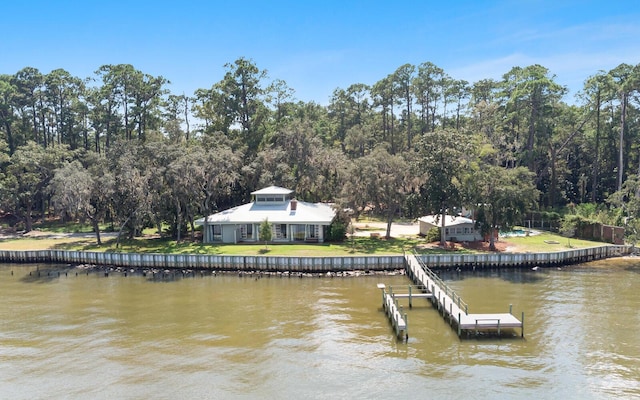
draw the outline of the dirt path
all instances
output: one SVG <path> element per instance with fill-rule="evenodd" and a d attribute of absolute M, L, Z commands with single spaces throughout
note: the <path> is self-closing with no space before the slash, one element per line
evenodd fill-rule
<path fill-rule="evenodd" d="M 382 236 L 386 235 L 387 224 L 383 222 L 355 222 L 354 226 L 356 230 L 355 235 L 358 236 L 371 236 L 372 233 Z M 391 226 L 391 237 L 414 236 L 419 235 L 419 223 L 394 223 Z"/>

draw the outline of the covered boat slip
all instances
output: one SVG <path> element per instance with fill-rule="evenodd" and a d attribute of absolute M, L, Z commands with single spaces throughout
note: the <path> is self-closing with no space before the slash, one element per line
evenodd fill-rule
<path fill-rule="evenodd" d="M 459 337 L 464 332 L 469 333 L 473 332 L 477 335 L 480 331 L 496 333 L 500 335 L 502 329 L 521 328 L 521 337 L 524 337 L 524 312 L 520 320 L 511 313 L 511 307 L 508 313 L 487 313 L 473 314 L 468 312 L 469 306 L 432 271 L 415 254 L 405 254 L 407 275 L 420 289 L 420 293 L 413 293 L 410 285 L 408 294 L 394 293 L 392 289 L 387 292 L 384 284 L 378 284 L 378 288 L 382 290 L 385 305 L 390 301 L 394 303 L 396 308 L 400 310 L 400 316 L 402 316 L 401 308 L 398 303 L 398 299 L 409 298 L 411 307 L 412 298 L 429 298 L 447 322 L 456 329 Z M 388 314 L 399 338 L 403 331 L 408 338 L 406 322 L 406 314 L 403 319 L 404 328 L 400 333 L 396 321 L 392 320 L 392 315 Z M 385 311 L 390 307 L 385 306 Z"/>

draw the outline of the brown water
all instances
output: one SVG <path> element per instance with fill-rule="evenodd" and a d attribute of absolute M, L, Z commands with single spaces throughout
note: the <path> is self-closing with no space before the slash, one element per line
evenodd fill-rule
<path fill-rule="evenodd" d="M 201 399 L 426 398 L 591 399 L 640 397 L 640 265 L 609 263 L 562 270 L 509 272 L 444 276 L 469 304 L 472 312 L 507 312 L 510 303 L 516 316 L 525 311 L 525 340 L 504 338 L 461 340 L 425 300 L 416 301 L 409 313 L 409 343 L 396 342 L 382 308 L 377 282 L 398 287 L 409 284 L 405 276 L 382 276 L 351 278 L 320 278 L 240 277 L 236 275 L 201 276 L 165 281 L 139 276 L 61 273 L 35 275 L 36 266 L 0 265 L 0 399 L 155 399 L 196 398 Z"/>

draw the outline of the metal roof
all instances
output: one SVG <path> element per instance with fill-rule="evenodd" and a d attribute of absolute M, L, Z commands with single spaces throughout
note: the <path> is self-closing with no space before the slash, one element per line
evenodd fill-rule
<path fill-rule="evenodd" d="M 285 202 L 272 204 L 258 203 L 253 202 L 239 206 L 210 215 L 207 219 L 207 224 L 233 224 L 260 223 L 266 219 L 271 223 L 304 224 L 314 224 L 329 225 L 335 216 L 335 211 L 331 205 L 324 203 L 310 203 L 297 201 L 297 205 L 296 210 L 292 211 L 290 206 L 291 200 Z M 198 225 L 204 225 L 204 217 L 194 222 Z"/>
<path fill-rule="evenodd" d="M 472 224 L 475 222 L 468 218 L 460 216 L 456 216 L 446 215 L 445 218 L 445 227 L 449 227 L 454 226 L 465 224 Z M 429 216 L 424 216 L 418 219 L 420 221 L 439 227 L 441 227 L 442 222 L 441 218 L 443 217 L 441 215 L 435 216 L 437 215 L 427 215 Z"/>
<path fill-rule="evenodd" d="M 261 194 L 259 195 L 270 194 L 285 195 L 289 194 L 293 192 L 292 190 L 276 186 L 270 186 L 265 188 L 257 190 L 258 191 L 251 192 L 251 195 L 256 195 Z"/>

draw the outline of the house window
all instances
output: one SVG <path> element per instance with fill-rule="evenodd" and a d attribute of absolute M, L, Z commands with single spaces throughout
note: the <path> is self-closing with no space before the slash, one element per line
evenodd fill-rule
<path fill-rule="evenodd" d="M 462 234 L 463 230 L 462 232 L 462 228 L 458 227 L 457 229 L 456 227 L 456 233 L 458 234 Z"/>
<path fill-rule="evenodd" d="M 222 240 L 222 226 L 220 225 L 212 225 L 212 228 L 213 240 Z"/>
<path fill-rule="evenodd" d="M 471 233 L 470 232 L 470 228 L 469 227 L 465 227 L 464 229 L 464 233 L 467 234 Z"/>
<path fill-rule="evenodd" d="M 241 225 L 240 229 L 241 233 L 241 238 L 244 239 L 253 239 L 253 224 L 244 224 L 246 225 Z"/>
<path fill-rule="evenodd" d="M 309 231 L 308 238 L 318 238 L 319 234 L 319 225 L 309 225 Z"/>
<path fill-rule="evenodd" d="M 447 235 L 451 232 L 449 232 L 449 228 L 445 228 L 445 235 Z"/>
<path fill-rule="evenodd" d="M 305 238 L 305 225 L 297 224 L 293 225 L 291 225 L 291 232 L 293 240 L 300 241 L 304 240 Z"/>
<path fill-rule="evenodd" d="M 285 224 L 274 224 L 273 227 L 274 235 L 273 235 L 275 239 L 286 239 L 287 237 L 287 225 Z"/>
<path fill-rule="evenodd" d="M 269 203 L 280 202 L 284 202 L 284 196 L 282 195 L 256 195 L 255 200 L 258 203 Z"/>

